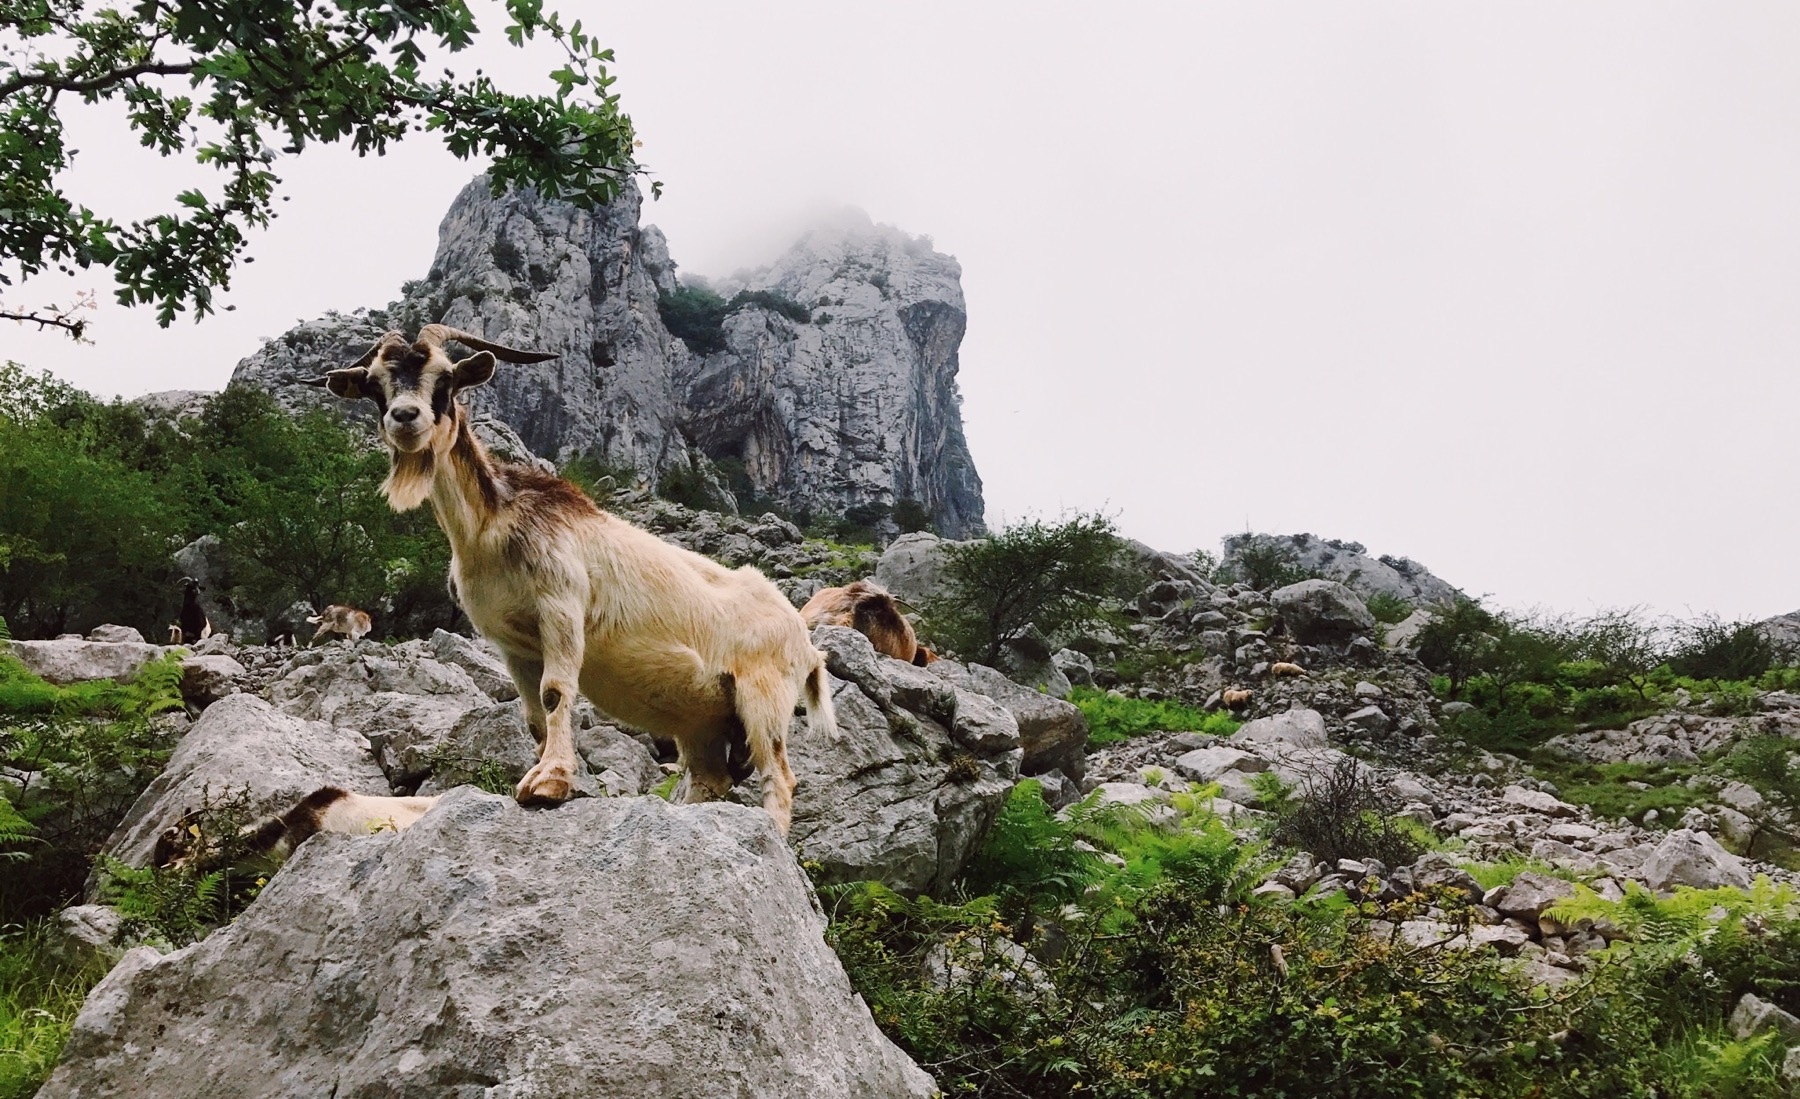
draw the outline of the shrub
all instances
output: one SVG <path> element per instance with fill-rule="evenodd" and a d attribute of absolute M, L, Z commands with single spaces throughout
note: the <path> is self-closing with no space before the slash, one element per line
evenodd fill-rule
<path fill-rule="evenodd" d="M 104 680 L 61 687 L 46 683 L 9 656 L 0 656 L 0 710 L 9 715 L 0 726 L 0 763 L 17 781 L 3 785 L 10 814 L 28 822 L 30 842 L 9 845 L 12 865 L 0 877 L 0 919 L 40 916 L 78 896 L 92 859 L 137 796 L 160 773 L 177 739 L 175 729 L 152 718 L 181 705 L 179 658 L 173 655 L 147 665 L 133 682 L 119 685 Z"/>
<path fill-rule="evenodd" d="M 1677 627 L 1677 639 L 1669 660 L 1670 667 L 1676 674 L 1697 679 L 1754 680 L 1766 673 L 1775 661 L 1775 651 L 1768 639 L 1750 622 L 1726 622 L 1712 614 Z"/>
<path fill-rule="evenodd" d="M 1775 801 L 1790 813 L 1800 812 L 1800 766 L 1795 761 L 1793 741 L 1773 734 L 1745 738 L 1726 759 L 1728 768 Z"/>
<path fill-rule="evenodd" d="M 671 293 L 659 296 L 658 310 L 665 327 L 674 335 L 683 339 L 692 352 L 704 355 L 724 351 L 727 347 L 723 327 L 726 317 L 746 307 L 757 307 L 769 310 L 797 323 L 809 323 L 813 317 L 807 307 L 773 291 L 741 291 L 728 301 L 704 286 L 684 284 Z"/>
<path fill-rule="evenodd" d="M 1014 786 L 976 857 L 964 871 L 959 885 L 969 893 L 996 897 L 1002 917 L 1017 926 L 1019 938 L 1029 942 L 1034 919 L 1079 898 L 1099 874 L 1101 863 L 1094 854 L 1076 847 L 1080 834 L 1074 825 L 1056 818 L 1044 800 L 1039 782 L 1026 778 Z"/>
<path fill-rule="evenodd" d="M 1419 660 L 1425 667 L 1447 678 L 1448 698 L 1456 699 L 1465 683 L 1486 668 L 1488 657 L 1494 645 L 1494 633 L 1500 620 L 1474 600 L 1459 597 L 1451 607 L 1442 610 L 1420 629 L 1416 639 Z"/>
<path fill-rule="evenodd" d="M 1031 518 L 987 538 L 949 547 L 943 573 L 948 593 L 926 610 L 937 638 L 969 659 L 997 664 L 1006 637 L 1030 623 L 1047 635 L 1095 620 L 1098 603 L 1116 582 L 1120 572 L 1121 543 L 1109 518 L 1097 514 L 1080 514 L 1053 525 Z"/>
<path fill-rule="evenodd" d="M 924 504 L 915 499 L 903 498 L 894 505 L 892 517 L 900 534 L 934 530 L 930 513 Z"/>
<path fill-rule="evenodd" d="M 1377 859 L 1390 867 L 1409 865 L 1430 847 L 1413 821 L 1403 823 L 1396 817 L 1400 807 L 1360 761 L 1345 757 L 1329 770 L 1306 777 L 1296 794 L 1273 807 L 1276 822 L 1269 835 L 1273 844 L 1305 851 L 1330 865 L 1341 859 Z"/>
<path fill-rule="evenodd" d="M 1175 701 L 1155 701 L 1119 697 L 1093 687 L 1075 687 L 1068 699 L 1081 710 L 1089 725 L 1088 749 L 1092 750 L 1150 732 L 1165 731 L 1194 731 L 1216 736 L 1228 736 L 1240 727 L 1240 723 L 1224 712 L 1208 713 Z"/>
<path fill-rule="evenodd" d="M 1299 554 L 1285 539 L 1246 532 L 1227 541 L 1224 563 L 1216 572 L 1221 580 L 1241 582 L 1254 589 L 1266 592 L 1308 579 L 1318 578 L 1319 573 L 1302 565 Z"/>
<path fill-rule="evenodd" d="M 1376 592 L 1365 600 L 1366 607 L 1379 623 L 1396 624 L 1402 622 L 1414 612 L 1414 606 L 1407 600 L 1386 592 Z"/>

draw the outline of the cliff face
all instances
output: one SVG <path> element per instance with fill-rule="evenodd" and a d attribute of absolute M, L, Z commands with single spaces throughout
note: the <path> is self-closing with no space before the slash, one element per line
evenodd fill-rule
<path fill-rule="evenodd" d="M 652 476 L 703 464 L 700 458 L 741 463 L 749 488 L 793 510 L 837 512 L 859 505 L 920 501 L 942 533 L 958 537 L 981 531 L 981 486 L 962 432 L 956 374 L 965 315 L 956 261 L 895 230 L 866 223 L 811 233 L 772 267 L 749 276 L 746 288 L 774 292 L 812 310 L 808 323 L 753 303 L 731 311 L 723 322 L 723 349 L 698 355 L 663 325 L 657 301 L 677 288 L 675 268 L 660 230 L 639 224 L 641 198 L 633 188 L 607 207 L 587 212 L 521 191 L 494 198 L 480 178 L 466 187 L 445 217 L 431 271 L 387 308 L 300 324 L 239 364 L 233 379 L 269 388 L 289 407 L 308 407 L 325 398 L 300 382 L 360 354 L 384 330 L 441 322 L 508 344 L 554 352 L 558 359 L 531 367 L 504 366 L 489 385 L 469 393 L 470 406 L 511 426 L 533 451 L 559 461 L 584 454 Z"/>

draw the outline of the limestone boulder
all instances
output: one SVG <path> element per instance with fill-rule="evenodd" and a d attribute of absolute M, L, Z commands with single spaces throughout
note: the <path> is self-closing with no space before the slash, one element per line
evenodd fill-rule
<path fill-rule="evenodd" d="M 439 629 L 434 632 L 429 641 L 430 649 L 437 661 L 462 668 L 470 677 L 477 687 L 495 701 L 504 702 L 518 697 L 518 691 L 502 659 L 492 646 L 483 641 Z"/>
<path fill-rule="evenodd" d="M 902 891 L 943 890 L 974 854 L 1019 774 L 1020 749 L 1016 723 L 1006 709 L 905 663 L 876 653 L 866 637 L 846 627 L 821 627 L 813 632 L 813 643 L 826 652 L 838 725 L 836 736 L 816 736 L 801 717 L 789 731 L 788 755 L 798 780 L 791 837 L 803 858 L 819 862 L 825 880 L 876 879 Z M 759 801 L 754 777 L 743 793 Z"/>
<path fill-rule="evenodd" d="M 985 695 L 1007 709 L 1015 719 L 1024 753 L 1021 773 L 1033 775 L 1056 769 L 1078 782 L 1085 775 L 1088 726 L 1080 710 L 1071 703 L 1019 684 L 993 668 L 978 664 L 964 664 L 940 659 L 929 666 L 927 671 L 954 686 L 960 692 Z"/>
<path fill-rule="evenodd" d="M 65 684 L 103 679 L 122 681 L 130 680 L 148 663 L 164 655 L 166 651 L 163 647 L 138 641 L 94 641 L 74 637 L 47 641 L 12 641 L 7 643 L 12 653 L 33 673 L 52 683 Z"/>
<path fill-rule="evenodd" d="M 765 813 L 734 805 L 672 806 L 653 798 L 578 800 L 553 809 L 526 810 L 509 799 L 465 788 L 455 792 L 404 833 L 323 834 L 308 841 L 242 916 L 195 946 L 164 956 L 135 950 L 90 994 L 41 1099 L 339 1096 L 502 1096 L 565 1099 L 616 1096 L 922 1098 L 934 1093 L 932 1081 L 881 1034 L 823 938 L 824 921 L 805 876 Z"/>
<path fill-rule="evenodd" d="M 1681 885 L 1697 888 L 1713 888 L 1722 886 L 1747 887 L 1751 884 L 1751 875 L 1743 860 L 1727 851 L 1708 833 L 1683 828 L 1671 831 L 1657 846 L 1643 864 L 1642 875 L 1652 890 L 1665 890 Z"/>
<path fill-rule="evenodd" d="M 181 693 L 187 702 L 202 708 L 236 691 L 238 680 L 247 674 L 247 670 L 242 663 L 228 655 L 217 653 L 208 655 L 196 655 L 185 658 L 181 664 Z"/>
<path fill-rule="evenodd" d="M 1375 620 L 1360 597 L 1345 585 L 1331 580 L 1311 579 L 1283 587 L 1271 593 L 1270 599 L 1278 615 L 1296 640 L 1303 644 L 1331 643 L 1374 634 Z"/>

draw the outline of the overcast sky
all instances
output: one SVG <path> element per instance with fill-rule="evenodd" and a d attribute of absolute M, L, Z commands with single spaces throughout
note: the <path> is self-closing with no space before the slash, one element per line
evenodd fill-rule
<path fill-rule="evenodd" d="M 1415 558 L 1473 594 L 1573 611 L 1628 604 L 1759 617 L 1800 608 L 1795 473 L 1800 464 L 1800 9 L 1790 4 L 1277 3 L 1139 5 L 746 3 L 581 4 L 579 15 L 617 50 L 620 89 L 666 197 L 646 209 L 685 271 L 716 275 L 773 258 L 818 211 L 850 203 L 959 257 L 970 315 L 961 372 L 966 427 L 994 525 L 1029 514 L 1104 507 L 1127 533 L 1164 549 L 1189 550 L 1241 529 L 1312 532 Z M 0 352 L 105 394 L 222 386 L 237 360 L 302 317 L 384 303 L 428 268 L 442 211 L 475 170 L 422 139 L 380 161 L 320 149 L 282 167 L 292 199 L 234 282 L 232 313 L 159 331 L 148 313 L 96 312 L 91 346 L 0 328 Z M 193 171 L 137 152 L 115 117 L 81 119 L 79 197 L 117 217 L 162 209 Z M 538 91 L 546 62 L 505 49 L 494 23 L 472 62 Z"/>

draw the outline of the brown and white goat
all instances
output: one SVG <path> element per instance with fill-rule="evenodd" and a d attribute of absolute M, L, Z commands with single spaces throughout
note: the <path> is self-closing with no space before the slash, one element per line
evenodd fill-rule
<path fill-rule="evenodd" d="M 413 342 L 389 331 L 358 361 L 317 381 L 339 397 L 371 399 L 381 411 L 380 434 L 391 459 L 384 490 L 396 511 L 430 502 L 451 546 L 450 584 L 471 623 L 502 652 L 539 745 L 539 760 L 516 787 L 520 802 L 561 802 L 571 796 L 576 761 L 570 720 L 578 691 L 615 719 L 675 741 L 689 776 L 689 801 L 723 798 L 731 787 L 731 745 L 741 738 L 762 780 L 764 805 L 785 834 L 790 822 L 794 781 L 784 743 L 796 701 L 803 698 L 813 732 L 835 736 L 836 724 L 823 660 L 799 615 L 768 579 L 752 567 L 730 570 L 610 515 L 569 482 L 528 467 L 497 462 L 478 441 L 455 394 L 490 380 L 498 360 L 533 364 L 555 356 L 507 348 L 442 325 L 426 325 Z M 454 362 L 444 349 L 453 340 L 478 351 Z"/>
<path fill-rule="evenodd" d="M 337 634 L 345 637 L 352 642 L 359 640 L 370 632 L 372 625 L 370 615 L 366 612 L 347 605 L 330 605 L 319 615 L 306 617 L 306 623 L 317 624 L 318 628 L 309 644 L 313 644 L 330 634 Z"/>
<path fill-rule="evenodd" d="M 801 609 L 801 616 L 809 628 L 823 625 L 846 626 L 854 629 L 868 637 L 877 651 L 894 658 L 922 666 L 937 659 L 933 652 L 918 642 L 912 626 L 902 613 L 894 596 L 874 581 L 859 580 L 842 587 L 824 588 L 812 595 Z"/>
<path fill-rule="evenodd" d="M 408 828 L 436 804 L 438 797 L 397 797 L 354 794 L 336 787 L 325 787 L 311 793 L 282 815 L 268 817 L 242 829 L 234 846 L 204 835 L 197 822 L 198 814 L 188 814 L 161 832 L 153 850 L 152 863 L 160 868 L 193 865 L 205 871 L 221 868 L 222 863 L 257 860 L 269 863 L 283 862 L 303 841 L 320 832 L 360 834 L 382 831 L 400 831 Z M 231 849 L 237 858 L 226 859 L 224 850 Z"/>

